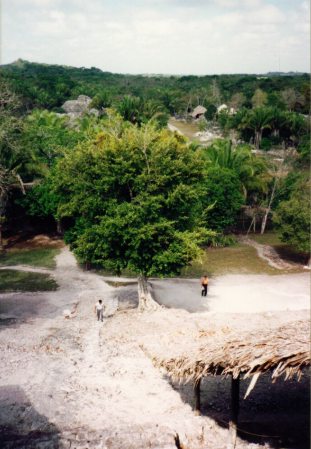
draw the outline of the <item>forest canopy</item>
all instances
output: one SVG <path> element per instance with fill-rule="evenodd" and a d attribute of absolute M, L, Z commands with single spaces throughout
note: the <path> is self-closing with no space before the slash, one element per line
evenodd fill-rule
<path fill-rule="evenodd" d="M 111 74 L 100 70 L 36 64 L 20 61 L 0 68 L 0 246 L 2 229 L 8 232 L 24 220 L 30 219 L 39 223 L 55 223 L 82 262 L 119 273 L 126 269 L 146 276 L 175 274 L 197 257 L 204 245 L 225 244 L 227 233 L 244 232 L 245 210 L 255 230 L 258 221 L 263 233 L 268 221 L 278 229 L 283 239 L 301 251 L 307 252 L 308 207 L 307 194 L 300 198 L 298 193 L 307 190 L 310 149 L 310 124 L 307 118 L 310 102 L 309 78 L 307 74 L 284 76 L 229 75 L 209 76 L 140 76 Z M 178 133 L 166 130 L 170 115 L 186 123 L 195 121 L 189 113 L 199 104 L 205 107 L 206 114 L 195 122 L 204 131 L 209 126 L 218 127 L 222 135 L 208 144 L 192 142 Z M 67 100 L 74 100 L 80 95 L 89 95 L 90 108 L 74 119 L 61 108 Z M 282 158 L 269 155 L 270 150 L 281 154 Z"/>

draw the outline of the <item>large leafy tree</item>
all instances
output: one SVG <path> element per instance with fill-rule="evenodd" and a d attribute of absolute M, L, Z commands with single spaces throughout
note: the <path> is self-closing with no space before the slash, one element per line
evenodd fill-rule
<path fill-rule="evenodd" d="M 199 253 L 198 244 L 206 233 L 200 228 L 203 212 L 202 191 L 203 170 L 199 152 L 194 152 L 184 139 L 165 130 L 159 131 L 150 123 L 139 128 L 128 123 L 121 126 L 117 135 L 109 130 L 100 133 L 95 140 L 82 143 L 72 152 L 67 152 L 64 158 L 60 160 L 56 168 L 54 178 L 54 190 L 60 198 L 57 214 L 59 218 L 66 218 L 72 222 L 66 234 L 80 260 L 94 264 L 119 273 L 126 268 L 145 276 L 155 275 L 170 275 L 176 273 Z"/>
<path fill-rule="evenodd" d="M 287 243 L 304 252 L 310 252 L 310 180 L 308 183 L 300 184 L 292 193 L 288 200 L 280 202 L 273 217 L 274 224 L 278 227 L 280 232 L 282 241 Z"/>
<path fill-rule="evenodd" d="M 80 136 L 77 130 L 69 126 L 69 122 L 68 118 L 49 111 L 34 110 L 31 114 L 27 116 L 24 122 L 23 139 L 23 146 L 44 166 L 51 167 L 54 161 L 61 153 L 63 148 L 72 148 L 77 142 Z"/>
<path fill-rule="evenodd" d="M 26 166 L 29 162 L 27 155 L 20 145 L 20 137 L 22 130 L 22 122 L 19 116 L 19 109 L 20 105 L 18 97 L 11 91 L 7 83 L 1 80 L 0 83 L 0 251 L 3 251 L 2 234 L 2 226 L 6 219 L 6 212 L 11 193 L 14 188 L 19 188 L 24 192 L 24 187 L 22 179 L 22 175 L 26 172 Z"/>
<path fill-rule="evenodd" d="M 229 230 L 236 222 L 237 215 L 245 200 L 241 192 L 241 185 L 238 176 L 232 169 L 214 166 L 209 169 L 207 178 L 204 184 L 206 191 L 206 204 L 205 215 L 209 227 L 220 232 Z"/>

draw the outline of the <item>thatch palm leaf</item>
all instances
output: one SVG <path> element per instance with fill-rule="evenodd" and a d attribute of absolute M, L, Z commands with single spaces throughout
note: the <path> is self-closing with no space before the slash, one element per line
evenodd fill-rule
<path fill-rule="evenodd" d="M 212 166 L 216 166 L 233 170 L 239 178 L 241 183 L 241 188 L 245 197 L 246 197 L 249 190 L 253 190 L 255 185 L 260 190 L 265 190 L 266 184 L 263 175 L 266 171 L 266 164 L 264 160 L 253 155 L 249 146 L 244 145 L 233 148 L 231 141 L 225 140 L 216 140 L 213 145 L 206 150 L 205 156 L 210 164 Z"/>

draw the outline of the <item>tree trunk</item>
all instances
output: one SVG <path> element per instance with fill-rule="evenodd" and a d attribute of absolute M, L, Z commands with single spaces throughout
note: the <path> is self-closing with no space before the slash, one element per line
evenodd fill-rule
<path fill-rule="evenodd" d="M 256 211 L 254 216 L 253 223 L 253 232 L 256 233 Z"/>
<path fill-rule="evenodd" d="M 266 226 L 268 216 L 271 210 L 271 207 L 275 194 L 277 182 L 277 178 L 275 178 L 275 179 L 272 190 L 268 206 L 265 211 L 265 213 L 262 221 L 261 230 L 261 235 L 264 234 Z"/>
<path fill-rule="evenodd" d="M 262 221 L 261 228 L 261 232 L 260 232 L 262 236 L 264 234 L 267 221 L 268 216 L 270 211 L 270 208 L 269 207 L 265 209 L 265 213 L 263 218 Z"/>
<path fill-rule="evenodd" d="M 57 233 L 61 235 L 63 234 L 63 230 L 61 220 L 57 220 L 56 225 L 57 223 Z"/>
<path fill-rule="evenodd" d="M 257 150 L 259 150 L 262 138 L 262 131 L 263 131 L 261 128 L 260 130 L 256 130 L 255 133 L 255 146 Z"/>
<path fill-rule="evenodd" d="M 4 252 L 3 238 L 2 235 L 2 225 L 0 222 L 0 253 Z"/>
<path fill-rule="evenodd" d="M 153 298 L 151 294 L 150 289 L 148 285 L 147 278 L 143 275 L 142 275 L 138 277 L 138 289 L 139 305 L 138 307 L 139 311 L 154 311 L 160 308 L 160 306 Z"/>
<path fill-rule="evenodd" d="M 255 212 L 253 212 L 253 217 L 252 219 L 249 227 L 246 234 L 248 237 L 249 232 L 250 234 L 251 229 L 254 225 L 255 216 Z"/>

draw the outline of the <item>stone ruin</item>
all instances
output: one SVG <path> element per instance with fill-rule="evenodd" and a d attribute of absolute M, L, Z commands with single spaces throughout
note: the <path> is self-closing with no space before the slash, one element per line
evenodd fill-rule
<path fill-rule="evenodd" d="M 68 116 L 72 119 L 74 119 L 80 117 L 86 113 L 91 114 L 98 116 L 99 112 L 98 110 L 94 108 L 90 108 L 90 107 L 92 100 L 91 98 L 85 95 L 79 95 L 77 99 L 75 100 L 69 100 L 65 102 L 62 106 L 62 108 Z"/>

